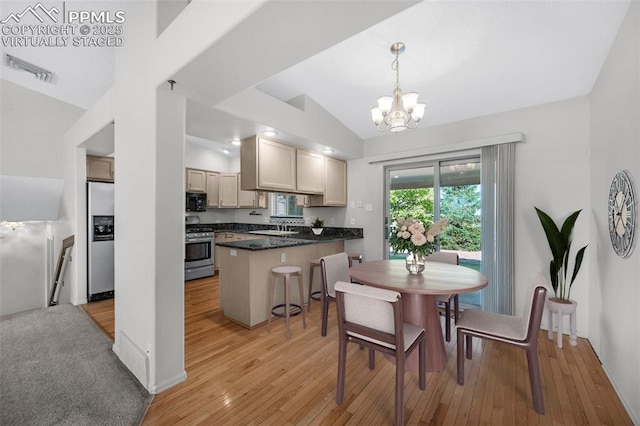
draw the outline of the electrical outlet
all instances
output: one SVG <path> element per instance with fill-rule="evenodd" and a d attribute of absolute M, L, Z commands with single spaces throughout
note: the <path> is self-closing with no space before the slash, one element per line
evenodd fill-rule
<path fill-rule="evenodd" d="M 358 200 L 357 202 L 357 206 L 358 208 L 362 208 L 363 206 L 363 202 L 362 200 Z"/>
<path fill-rule="evenodd" d="M 350 224 L 353 225 L 355 225 L 355 218 L 351 218 L 350 220 Z"/>
<path fill-rule="evenodd" d="M 237 256 L 237 251 L 235 249 L 231 249 L 230 252 L 230 256 Z"/>
<path fill-rule="evenodd" d="M 330 219 L 330 224 L 333 225 L 335 224 L 335 219 L 336 218 L 332 217 Z"/>
<path fill-rule="evenodd" d="M 282 263 L 286 262 L 286 253 L 281 253 L 280 260 Z"/>
<path fill-rule="evenodd" d="M 267 216 L 263 217 L 263 222 L 267 224 L 269 223 L 269 217 L 265 217 Z"/>

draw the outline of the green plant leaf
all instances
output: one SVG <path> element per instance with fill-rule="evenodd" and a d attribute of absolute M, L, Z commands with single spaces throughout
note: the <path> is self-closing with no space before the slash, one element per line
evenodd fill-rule
<path fill-rule="evenodd" d="M 553 259 L 550 263 L 550 277 L 552 288 L 554 289 L 554 293 L 558 294 L 557 293 L 558 283 L 557 269 L 555 265 Z"/>
<path fill-rule="evenodd" d="M 564 220 L 562 227 L 561 233 L 564 240 L 567 245 L 571 241 L 571 237 L 574 226 L 579 214 L 580 214 L 581 210 L 577 210 Z"/>
<path fill-rule="evenodd" d="M 581 248 L 578 252 L 576 256 L 574 267 L 574 269 L 571 280 L 570 285 L 570 287 L 573 283 L 580 269 L 581 265 L 587 246 L 586 244 L 585 246 Z"/>
<path fill-rule="evenodd" d="M 566 246 L 565 240 L 564 240 L 560 231 L 552 219 L 544 212 L 536 207 L 534 207 L 538 216 L 546 236 L 557 268 L 559 268 L 562 264 Z"/>

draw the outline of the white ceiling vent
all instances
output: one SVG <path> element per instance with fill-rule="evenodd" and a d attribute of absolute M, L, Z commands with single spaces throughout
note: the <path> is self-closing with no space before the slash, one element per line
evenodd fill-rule
<path fill-rule="evenodd" d="M 47 70 L 11 55 L 5 53 L 5 65 L 13 69 L 26 71 L 33 74 L 36 78 L 45 82 L 51 82 L 53 76 L 53 72 Z"/>

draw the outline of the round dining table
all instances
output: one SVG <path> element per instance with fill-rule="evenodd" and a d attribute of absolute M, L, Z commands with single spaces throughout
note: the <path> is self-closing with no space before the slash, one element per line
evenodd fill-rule
<path fill-rule="evenodd" d="M 412 274 L 406 269 L 404 260 L 380 260 L 354 264 L 349 271 L 352 281 L 371 286 L 396 291 L 401 293 L 404 321 L 424 328 L 426 332 L 426 347 L 427 371 L 441 371 L 446 365 L 447 359 L 436 296 L 474 292 L 487 286 L 488 280 L 485 275 L 471 268 L 463 266 L 437 262 L 426 262 L 425 270 L 419 274 Z M 407 359 L 406 368 L 414 371 L 418 371 L 418 360 L 416 350 Z"/>

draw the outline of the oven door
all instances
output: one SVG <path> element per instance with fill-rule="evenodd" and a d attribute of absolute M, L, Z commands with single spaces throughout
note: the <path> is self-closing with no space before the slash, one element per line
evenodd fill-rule
<path fill-rule="evenodd" d="M 187 239 L 185 242 L 185 268 L 193 268 L 203 266 L 213 265 L 213 239 L 197 239 L 191 240 Z"/>

